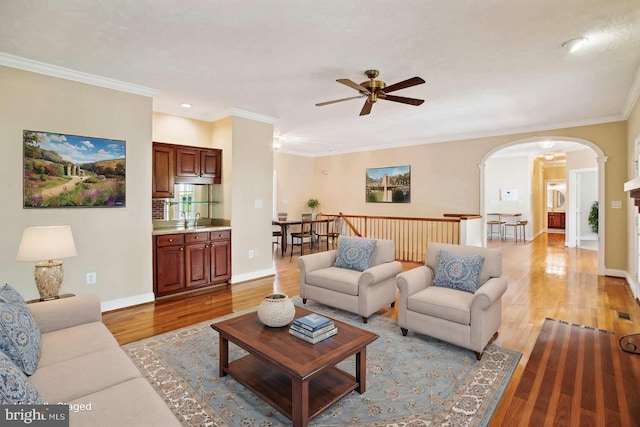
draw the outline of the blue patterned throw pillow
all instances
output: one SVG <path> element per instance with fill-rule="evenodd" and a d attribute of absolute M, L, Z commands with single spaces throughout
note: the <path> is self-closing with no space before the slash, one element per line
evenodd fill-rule
<path fill-rule="evenodd" d="M 12 360 L 25 374 L 30 375 L 35 371 L 40 357 L 41 343 L 41 333 L 27 305 L 24 300 L 15 289 L 8 285 L 4 285 L 0 290 L 0 350 Z"/>
<path fill-rule="evenodd" d="M 38 391 L 19 368 L 14 364 L 8 356 L 0 351 L 0 404 L 43 404 L 43 401 Z"/>
<path fill-rule="evenodd" d="M 484 256 L 480 255 L 473 255 L 467 256 L 454 254 L 441 249 L 433 283 L 433 285 L 443 287 L 455 289 L 471 293 L 475 293 L 478 287 L 478 280 L 479 274 L 485 260 Z"/>
<path fill-rule="evenodd" d="M 370 267 L 370 261 L 376 245 L 376 240 L 359 238 L 340 237 L 338 245 L 336 261 L 334 265 L 336 267 L 350 269 L 362 272 Z"/>

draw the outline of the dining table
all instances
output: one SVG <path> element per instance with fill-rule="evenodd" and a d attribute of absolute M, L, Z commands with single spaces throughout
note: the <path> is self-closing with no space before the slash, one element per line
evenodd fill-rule
<path fill-rule="evenodd" d="M 293 220 L 293 219 L 282 220 L 278 219 L 279 220 L 272 220 L 272 225 L 280 226 L 281 230 L 281 253 L 284 254 L 287 250 L 287 237 L 289 228 L 293 225 L 302 225 L 303 221 L 300 219 Z M 310 247 L 313 248 L 314 244 L 314 228 L 316 224 L 325 223 L 328 230 L 330 220 L 331 221 L 333 219 L 328 217 L 323 219 L 315 219 L 308 221 L 304 221 L 304 223 L 311 223 L 311 238 Z M 326 246 L 327 252 L 329 249 L 329 239 L 327 239 Z"/>

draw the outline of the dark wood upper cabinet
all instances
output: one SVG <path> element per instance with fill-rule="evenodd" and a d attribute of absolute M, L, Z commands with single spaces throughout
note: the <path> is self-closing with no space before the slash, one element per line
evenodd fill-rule
<path fill-rule="evenodd" d="M 175 167 L 175 151 L 173 146 L 153 143 L 153 155 L 152 198 L 174 198 Z"/>
<path fill-rule="evenodd" d="M 199 184 L 220 184 L 222 175 L 222 149 L 210 149 L 154 142 L 153 145 L 152 198 L 174 198 L 174 183 Z"/>
<path fill-rule="evenodd" d="M 183 183 L 208 184 L 217 184 L 221 183 L 221 150 L 217 149 L 202 149 L 190 147 L 176 147 L 176 182 Z"/>

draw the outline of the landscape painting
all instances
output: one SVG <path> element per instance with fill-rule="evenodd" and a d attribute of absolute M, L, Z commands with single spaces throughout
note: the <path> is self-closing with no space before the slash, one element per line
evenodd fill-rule
<path fill-rule="evenodd" d="M 24 165 L 24 208 L 96 207 L 124 207 L 126 183 L 125 141 L 38 131 L 23 130 Z"/>
<path fill-rule="evenodd" d="M 410 183 L 411 175 L 410 166 L 396 166 L 394 167 L 372 168 L 366 169 L 366 202 L 410 203 Z"/>

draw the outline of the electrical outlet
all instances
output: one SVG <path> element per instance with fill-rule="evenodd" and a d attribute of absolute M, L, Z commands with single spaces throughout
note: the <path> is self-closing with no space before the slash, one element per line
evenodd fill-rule
<path fill-rule="evenodd" d="M 97 275 L 95 272 L 91 272 L 86 274 L 86 284 L 90 285 L 92 284 L 96 284 L 97 280 Z"/>
<path fill-rule="evenodd" d="M 248 253 L 248 257 L 250 258 L 254 258 L 255 255 L 254 250 L 249 250 Z"/>

